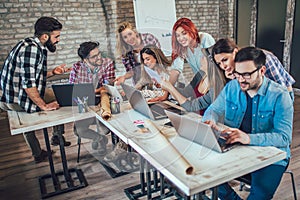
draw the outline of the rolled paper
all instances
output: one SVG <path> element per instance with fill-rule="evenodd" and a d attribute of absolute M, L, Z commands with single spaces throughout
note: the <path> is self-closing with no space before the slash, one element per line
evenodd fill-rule
<path fill-rule="evenodd" d="M 112 115 L 111 114 L 110 102 L 110 98 L 108 94 L 107 93 L 107 92 L 103 86 L 103 90 L 102 87 L 100 91 L 101 95 L 100 108 L 101 116 L 105 121 L 106 119 L 106 121 L 110 119 Z"/>
<path fill-rule="evenodd" d="M 189 175 L 193 174 L 194 170 L 193 166 L 185 159 L 182 155 L 173 145 L 169 140 L 165 137 L 163 132 L 157 128 L 155 124 L 150 120 L 145 120 L 145 122 L 144 126 L 148 128 L 149 129 L 151 133 L 155 134 L 155 135 L 148 144 L 153 145 L 153 147 L 148 147 L 156 150 L 152 152 L 154 156 L 154 154 L 159 154 L 161 158 L 163 155 L 164 162 L 166 162 L 166 166 L 170 166 L 173 168 L 184 171 L 184 173 Z"/>

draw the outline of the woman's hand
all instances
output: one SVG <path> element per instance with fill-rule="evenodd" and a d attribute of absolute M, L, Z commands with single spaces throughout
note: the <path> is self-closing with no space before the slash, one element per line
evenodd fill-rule
<path fill-rule="evenodd" d="M 124 83 L 126 79 L 125 76 L 121 76 L 117 77 L 117 78 L 113 80 L 118 87 L 121 83 Z"/>
<path fill-rule="evenodd" d="M 162 80 L 161 83 L 161 88 L 164 90 L 169 91 L 173 89 L 174 89 L 174 87 L 169 80 Z"/>
<path fill-rule="evenodd" d="M 153 98 L 148 100 L 148 102 L 156 102 L 163 101 L 167 100 L 168 96 L 169 93 L 165 91 L 164 90 L 164 95 Z"/>

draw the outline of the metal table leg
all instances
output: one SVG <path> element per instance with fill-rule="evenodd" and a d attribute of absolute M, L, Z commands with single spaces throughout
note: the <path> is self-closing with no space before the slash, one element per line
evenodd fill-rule
<path fill-rule="evenodd" d="M 42 129 L 44 133 L 44 137 L 47 149 L 49 163 L 50 169 L 51 174 L 47 174 L 40 177 L 39 178 L 40 189 L 42 198 L 46 198 L 65 193 L 85 187 L 88 185 L 83 173 L 80 169 L 74 169 L 76 168 L 69 169 L 67 163 L 66 156 L 64 148 L 64 142 L 61 135 L 59 136 L 60 144 L 60 151 L 62 160 L 63 172 L 55 172 L 52 154 L 49 139 L 47 128 Z M 46 183 L 45 181 L 50 178 L 51 178 L 53 183 L 53 190 L 49 190 L 52 188 L 48 188 L 46 187 Z M 67 184 L 67 187 L 63 188 L 61 183 L 58 177 L 63 175 Z M 79 184 L 75 185 L 74 184 L 74 180 L 78 178 Z M 71 175 L 75 176 L 73 179 Z"/>

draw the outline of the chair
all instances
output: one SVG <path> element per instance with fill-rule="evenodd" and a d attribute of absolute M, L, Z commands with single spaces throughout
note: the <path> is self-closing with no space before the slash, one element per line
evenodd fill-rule
<path fill-rule="evenodd" d="M 74 129 L 74 133 L 77 137 L 77 143 L 78 147 L 77 156 L 77 163 L 79 163 L 80 159 L 81 142 L 81 136 L 77 133 L 76 126 L 74 126 L 73 131 Z M 97 120 L 95 120 L 95 123 L 97 128 L 97 132 L 98 132 L 100 131 L 99 126 L 99 121 Z"/>
<path fill-rule="evenodd" d="M 244 186 L 246 185 L 244 184 L 251 185 L 251 175 L 249 174 L 247 174 L 243 176 L 236 179 L 236 180 L 240 181 L 240 186 L 239 190 L 242 191 Z M 294 196 L 294 200 L 297 200 L 297 196 L 295 184 L 294 176 L 292 171 L 291 170 L 287 170 L 283 173 L 288 174 L 290 174 L 292 185 L 293 192 Z"/>

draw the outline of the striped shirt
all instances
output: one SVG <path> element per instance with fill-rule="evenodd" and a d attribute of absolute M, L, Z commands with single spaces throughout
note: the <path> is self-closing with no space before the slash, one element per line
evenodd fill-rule
<path fill-rule="evenodd" d="M 265 76 L 281 85 L 288 87 L 293 85 L 295 82 L 295 81 L 291 75 L 287 72 L 277 57 L 272 53 L 266 50 L 263 50 L 266 56 L 266 65 L 265 63 L 266 68 L 266 72 Z"/>
<path fill-rule="evenodd" d="M 5 61 L 1 72 L 0 83 L 3 94 L 0 101 L 7 103 L 15 103 L 22 107 L 26 112 L 30 113 L 40 111 L 40 108 L 30 99 L 25 91 L 26 88 L 31 88 L 36 87 L 42 99 L 44 96 L 46 84 L 47 68 L 47 50 L 41 43 L 37 37 L 32 38 L 27 38 L 19 42 L 11 51 Z"/>
<path fill-rule="evenodd" d="M 102 61 L 102 65 L 96 68 L 95 68 L 93 72 L 83 61 L 79 61 L 73 65 L 73 66 L 70 73 L 69 82 L 77 84 L 78 83 L 93 83 L 93 75 L 97 73 L 98 83 L 95 88 L 95 89 L 101 87 L 104 83 L 108 83 L 110 78 L 111 79 L 115 79 L 115 66 L 113 61 L 109 58 L 101 58 L 103 62 Z"/>
<path fill-rule="evenodd" d="M 139 53 L 134 53 L 134 51 L 130 51 L 124 56 L 122 56 L 122 62 L 125 68 L 126 68 L 126 72 L 131 71 L 133 70 L 134 72 L 134 78 L 133 76 L 134 85 L 137 83 L 140 78 L 140 65 L 141 65 L 139 56 L 140 57 Z M 140 36 L 142 40 L 143 45 L 145 46 L 150 45 L 154 45 L 158 47 L 159 48 L 161 48 L 160 42 L 158 40 L 155 36 L 149 33 L 141 33 Z M 139 69 L 134 69 L 137 68 Z"/>

